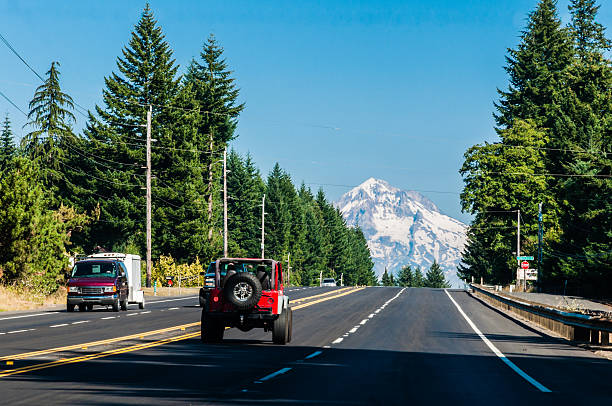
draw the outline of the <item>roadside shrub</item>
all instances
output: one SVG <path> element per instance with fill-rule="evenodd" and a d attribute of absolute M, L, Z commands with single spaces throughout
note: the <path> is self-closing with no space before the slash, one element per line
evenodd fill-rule
<path fill-rule="evenodd" d="M 206 271 L 197 256 L 194 263 L 188 264 L 177 264 L 172 256 L 165 256 L 161 255 L 159 260 L 153 263 L 152 270 L 152 283 L 157 282 L 157 287 L 167 286 L 167 282 L 166 277 L 174 277 L 173 286 L 178 286 L 180 277 L 182 287 L 200 286 L 202 282 L 201 272 Z"/>

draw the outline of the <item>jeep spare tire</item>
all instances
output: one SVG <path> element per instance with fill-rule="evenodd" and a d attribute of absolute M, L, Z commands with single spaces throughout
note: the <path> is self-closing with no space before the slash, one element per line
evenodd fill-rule
<path fill-rule="evenodd" d="M 223 290 L 224 298 L 230 303 L 235 306 L 238 311 L 245 311 L 251 309 L 259 302 L 262 294 L 262 287 L 261 283 L 254 275 L 247 272 L 240 272 L 231 276 L 225 283 Z"/>

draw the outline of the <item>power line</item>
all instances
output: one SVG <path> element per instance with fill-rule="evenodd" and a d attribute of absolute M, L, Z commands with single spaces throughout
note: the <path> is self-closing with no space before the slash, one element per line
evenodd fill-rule
<path fill-rule="evenodd" d="M 7 38 L 3 37 L 0 33 L 0 38 L 5 45 L 32 71 L 44 84 L 45 81 L 41 75 L 28 64 L 25 60 L 12 46 L 6 39 Z M 77 103 L 73 101 L 74 105 L 78 107 L 84 111 L 88 111 Z M 79 110 L 75 108 L 75 111 L 87 118 L 87 115 L 83 113 Z"/>
<path fill-rule="evenodd" d="M 483 171 L 480 173 L 503 175 L 508 175 L 531 176 L 538 176 L 561 177 L 585 177 L 608 178 L 612 178 L 612 175 L 602 174 L 573 174 L 551 173 L 544 173 L 536 174 L 521 172 L 512 172 L 490 171 Z"/>
<path fill-rule="evenodd" d="M 28 115 L 24 112 L 13 102 L 2 92 L 0 90 L 0 95 L 6 99 L 10 104 L 27 117 Z"/>

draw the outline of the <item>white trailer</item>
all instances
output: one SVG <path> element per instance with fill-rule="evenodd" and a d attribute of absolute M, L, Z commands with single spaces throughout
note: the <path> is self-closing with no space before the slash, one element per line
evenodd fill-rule
<path fill-rule="evenodd" d="M 129 290 L 128 295 L 128 303 L 138 304 L 140 309 L 144 309 L 145 303 L 144 293 L 141 287 L 141 258 L 139 255 L 118 253 L 99 253 L 97 254 L 88 255 L 87 258 L 97 258 L 116 259 L 122 262 L 125 266 L 127 270 L 127 277 Z"/>

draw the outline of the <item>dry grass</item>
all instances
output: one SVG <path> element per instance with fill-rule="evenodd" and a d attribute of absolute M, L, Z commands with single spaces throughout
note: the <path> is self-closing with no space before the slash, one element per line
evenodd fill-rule
<path fill-rule="evenodd" d="M 62 287 L 52 294 L 48 296 L 43 295 L 26 289 L 13 287 L 0 286 L 0 311 L 28 310 L 41 308 L 59 304 L 66 304 L 66 289 Z"/>

